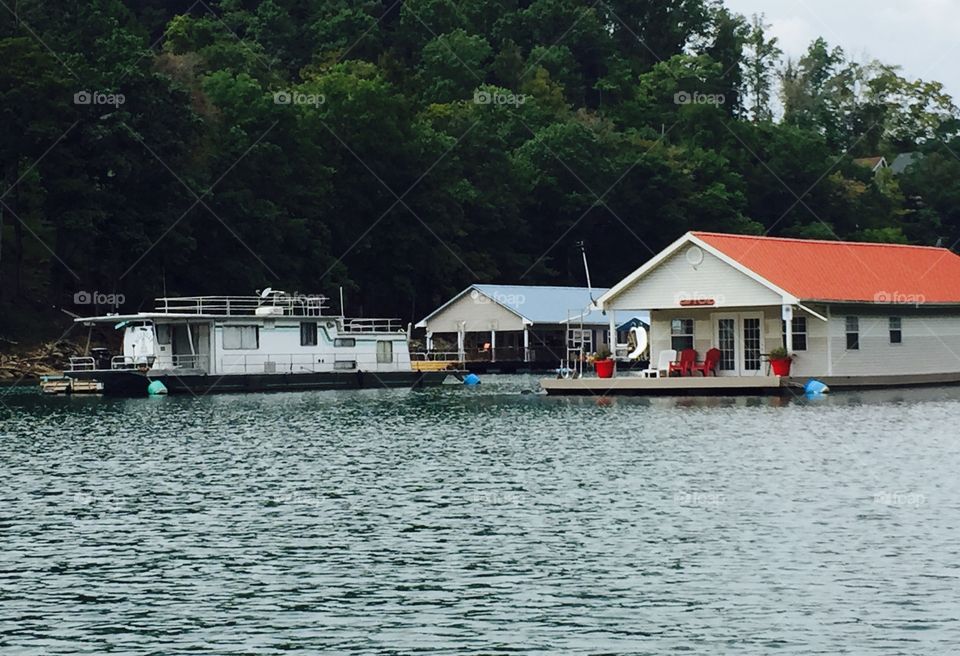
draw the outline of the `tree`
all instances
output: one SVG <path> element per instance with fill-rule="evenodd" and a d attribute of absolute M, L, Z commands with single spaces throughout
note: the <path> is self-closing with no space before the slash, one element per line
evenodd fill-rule
<path fill-rule="evenodd" d="M 777 65 L 783 53 L 779 47 L 777 37 L 768 37 L 769 24 L 765 23 L 763 14 L 758 15 L 754 13 L 746 43 L 747 47 L 745 59 L 746 85 L 750 116 L 754 122 L 770 121 L 774 118 L 771 103 L 773 95 L 772 89 Z"/>

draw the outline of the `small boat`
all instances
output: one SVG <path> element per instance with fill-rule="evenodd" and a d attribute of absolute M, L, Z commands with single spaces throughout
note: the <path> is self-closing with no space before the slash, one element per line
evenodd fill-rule
<path fill-rule="evenodd" d="M 442 384 L 447 375 L 447 371 L 418 371 L 411 367 L 407 333 L 398 319 L 349 318 L 330 314 L 326 296 L 293 294 L 267 289 L 255 296 L 206 296 L 157 298 L 155 311 L 132 314 L 115 314 L 75 319 L 84 325 L 110 324 L 123 332 L 122 353 L 115 354 L 106 349 L 94 349 L 83 357 L 72 357 L 64 375 L 73 381 L 95 381 L 105 395 L 146 396 L 149 389 L 165 389 L 168 394 L 297 390 L 335 390 L 377 388 L 415 388 Z"/>

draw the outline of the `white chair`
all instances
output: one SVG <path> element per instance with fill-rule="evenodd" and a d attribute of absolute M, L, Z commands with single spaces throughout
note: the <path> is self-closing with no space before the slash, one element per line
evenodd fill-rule
<path fill-rule="evenodd" d="M 644 370 L 641 372 L 644 378 L 657 378 L 661 377 L 661 371 L 664 377 L 668 377 L 670 364 L 676 361 L 677 357 L 677 351 L 672 349 L 668 349 L 660 352 L 657 367 Z"/>

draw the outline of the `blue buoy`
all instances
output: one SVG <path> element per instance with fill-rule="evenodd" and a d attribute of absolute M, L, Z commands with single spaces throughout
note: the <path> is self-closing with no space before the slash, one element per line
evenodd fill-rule
<path fill-rule="evenodd" d="M 819 396 L 830 391 L 828 386 L 821 381 L 814 379 L 810 379 L 804 387 L 805 394 L 809 396 Z"/>
<path fill-rule="evenodd" d="M 159 380 L 152 380 L 148 386 L 147 391 L 150 396 L 165 395 L 169 392 L 168 391 L 164 384 Z"/>
<path fill-rule="evenodd" d="M 465 385 L 470 386 L 474 386 L 480 384 L 481 380 L 476 374 L 470 373 L 464 377 L 463 381 Z"/>

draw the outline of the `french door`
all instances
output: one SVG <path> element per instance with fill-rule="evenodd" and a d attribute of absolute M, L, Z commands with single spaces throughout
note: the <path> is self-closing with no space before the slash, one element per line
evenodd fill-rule
<path fill-rule="evenodd" d="M 725 313 L 712 315 L 714 330 L 714 346 L 720 350 L 721 354 L 718 370 L 720 375 L 733 376 L 759 375 L 762 367 L 762 356 L 764 351 L 763 320 L 762 313 L 753 312 L 749 313 Z"/>

